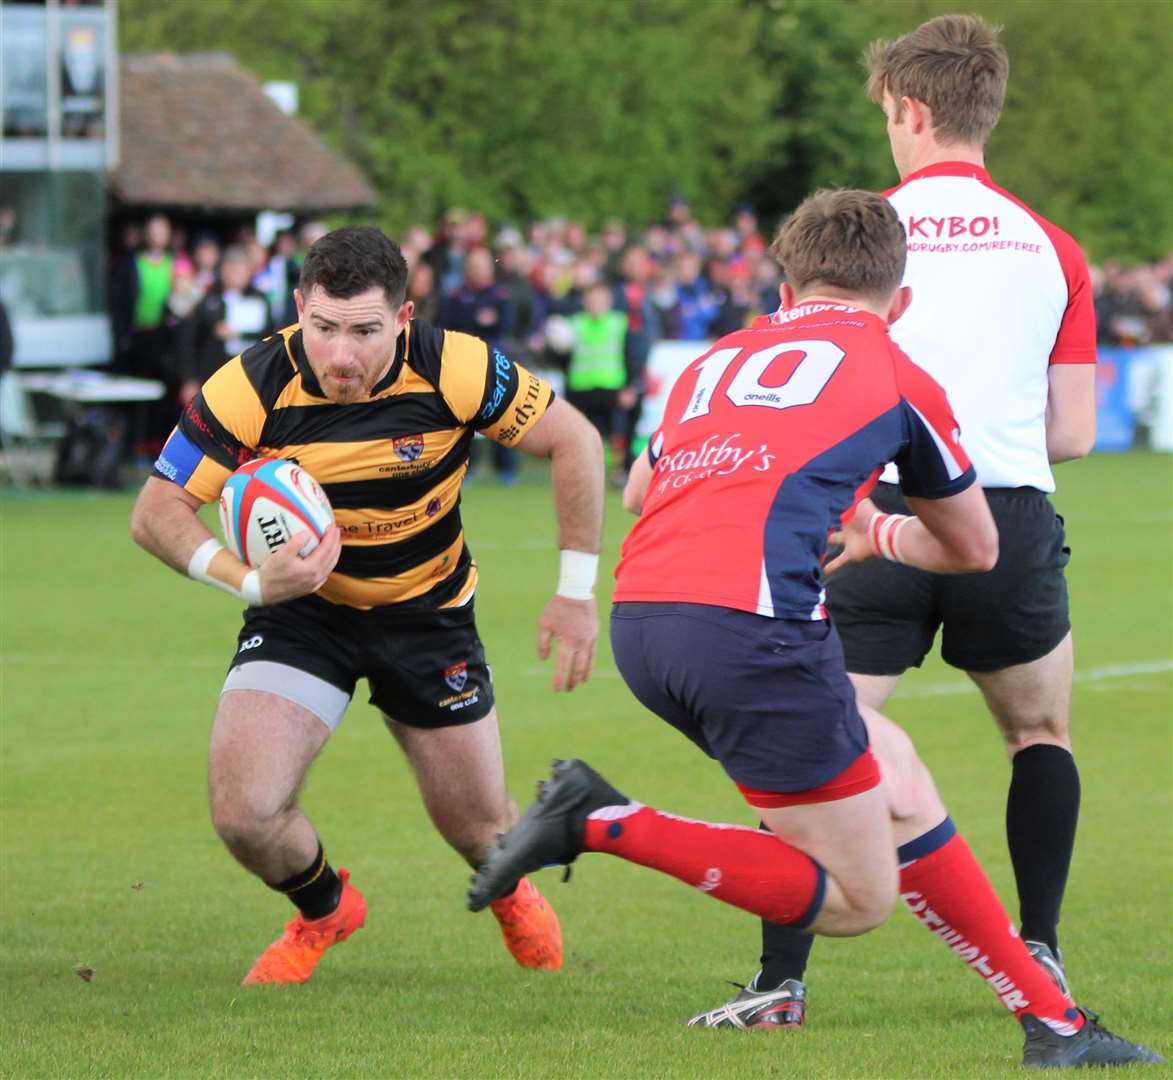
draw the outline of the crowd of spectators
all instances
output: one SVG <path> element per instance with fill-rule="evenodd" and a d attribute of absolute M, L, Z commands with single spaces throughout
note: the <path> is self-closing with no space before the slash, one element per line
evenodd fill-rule
<path fill-rule="evenodd" d="M 628 335 L 638 338 L 632 350 L 637 369 L 650 344 L 660 339 L 705 340 L 744 326 L 753 315 L 776 308 L 780 271 L 769 255 L 754 212 L 748 207 L 738 208 L 731 226 L 709 229 L 693 220 L 687 202 L 673 199 L 663 220 L 636 231 L 615 218 L 607 222 L 598 236 L 592 236 L 580 222 L 555 218 L 531 222 L 522 229 L 508 224 L 492 231 L 483 214 L 453 208 L 445 213 L 436 231 L 422 224 L 407 229 L 399 240 L 412 272 L 408 290 L 423 318 L 508 344 L 524 359 L 549 351 L 565 351 L 565 320 L 583 310 L 586 290 L 601 282 L 612 290 L 614 308 L 628 315 Z"/>
<path fill-rule="evenodd" d="M 643 389 L 642 373 L 652 346 L 659 340 L 706 341 L 730 332 L 777 307 L 781 271 L 767 252 L 768 242 L 751 207 L 738 207 L 729 225 L 710 229 L 696 222 L 685 199 L 675 198 L 661 220 L 636 230 L 613 218 L 595 236 L 580 222 L 558 218 L 492 227 L 483 214 L 453 207 L 436 226 L 409 226 L 398 238 L 410 269 L 408 292 L 418 316 L 444 328 L 473 333 L 530 367 L 563 372 L 568 389 L 621 455 L 629 444 Z M 303 253 L 326 229 L 315 220 L 281 233 L 266 247 L 246 227 L 226 244 L 210 233 L 187 234 L 158 213 L 141 225 L 126 225 L 120 252 L 111 259 L 109 296 L 118 365 L 123 371 L 162 380 L 170 390 L 154 428 L 140 433 L 148 443 L 165 436 L 168 420 L 218 366 L 253 342 L 296 320 L 293 297 Z M 1114 260 L 1091 268 L 1101 345 L 1173 341 L 1173 258 L 1128 269 Z M 510 453 L 495 451 L 499 474 L 510 479 L 515 465 Z"/>
<path fill-rule="evenodd" d="M 1173 253 L 1159 263 L 1126 268 L 1117 260 L 1109 260 L 1100 265 L 1091 267 L 1091 277 L 1096 299 L 1098 338 L 1101 345 L 1138 345 L 1173 342 Z"/>
<path fill-rule="evenodd" d="M 269 247 L 258 242 L 251 228 L 240 229 L 227 245 L 215 234 L 202 231 L 189 238 L 185 230 L 173 226 L 164 214 L 153 214 L 142 226 L 132 222 L 124 227 L 119 251 L 110 259 L 108 296 L 117 367 L 129 373 L 159 379 L 175 389 L 184 405 L 209 376 L 228 359 L 279 328 L 297 321 L 293 297 L 305 249 L 326 230 L 319 222 L 306 223 L 298 232 L 280 231 Z"/>
<path fill-rule="evenodd" d="M 443 327 L 475 334 L 528 366 L 564 372 L 567 397 L 594 421 L 609 447 L 617 474 L 630 454 L 643 388 L 643 372 L 651 347 L 661 339 L 703 341 L 744 327 L 755 315 L 776 309 L 781 276 L 751 207 L 739 207 L 730 226 L 707 229 L 694 220 L 685 199 L 671 201 L 663 220 L 636 231 L 614 218 L 595 237 L 579 222 L 557 218 L 529 222 L 523 229 L 506 223 L 493 231 L 483 214 L 454 208 L 444 214 L 436 231 L 421 224 L 407 229 L 399 239 L 411 271 L 408 290 L 418 315 Z M 494 450 L 498 473 L 508 481 L 515 464 L 510 453 Z"/>
<path fill-rule="evenodd" d="M 190 236 L 162 214 L 151 215 L 144 224 L 130 223 L 123 227 L 120 249 L 110 258 L 108 298 L 114 344 L 114 370 L 163 382 L 168 390 L 158 405 L 136 410 L 131 438 L 134 457 L 149 461 L 169 432 L 177 410 L 185 406 L 206 379 L 227 360 L 282 327 L 297 321 L 293 295 L 305 250 L 326 231 L 320 222 L 307 222 L 297 231 L 280 231 L 268 247 L 258 242 L 252 228 L 242 228 L 225 244 L 216 233 L 200 232 Z"/>

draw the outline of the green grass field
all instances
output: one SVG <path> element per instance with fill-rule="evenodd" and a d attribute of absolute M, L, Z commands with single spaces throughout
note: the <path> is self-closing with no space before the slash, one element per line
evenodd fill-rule
<path fill-rule="evenodd" d="M 366 930 L 326 957 L 309 985 L 243 990 L 239 980 L 293 909 L 235 866 L 212 831 L 205 808 L 204 767 L 208 726 L 239 618 L 230 599 L 178 577 L 132 546 L 126 531 L 131 495 L 1 493 L 2 981 L 0 1075 L 16 1077 L 750 1077 L 981 1077 L 1017 1074 L 1022 1037 L 976 976 L 902 912 L 867 938 L 818 944 L 809 980 L 813 1018 L 804 1032 L 758 1035 L 683 1029 L 688 1014 L 717 1003 L 756 970 L 757 921 L 652 873 L 613 860 L 584 858 L 566 887 L 552 869 L 537 876 L 562 918 L 568 962 L 556 975 L 517 969 L 501 946 L 493 917 L 465 911 L 466 868 L 431 830 L 397 749 L 362 696 L 312 772 L 303 800 L 335 865 L 347 865 L 371 904 Z M 1173 751 L 1171 739 L 1171 459 L 1138 454 L 1100 457 L 1062 467 L 1060 498 L 1074 552 L 1070 573 L 1077 638 L 1076 732 L 1083 779 L 1083 817 L 1061 930 L 1078 998 L 1101 1011 L 1107 1025 L 1173 1055 Z M 584 755 L 638 799 L 690 816 L 749 823 L 748 810 L 717 768 L 630 699 L 604 646 L 593 681 L 568 697 L 554 697 L 534 652 L 535 621 L 557 575 L 552 511 L 543 474 L 530 473 L 512 490 L 482 480 L 466 491 L 466 531 L 482 569 L 478 619 L 496 677 L 511 790 L 524 806 L 552 756 Z M 1007 768 L 990 720 L 963 677 L 934 661 L 908 678 L 888 711 L 911 731 L 954 815 L 1006 900 L 1014 896 L 1002 829 Z M 628 521 L 611 499 L 604 562 L 612 566 Z"/>

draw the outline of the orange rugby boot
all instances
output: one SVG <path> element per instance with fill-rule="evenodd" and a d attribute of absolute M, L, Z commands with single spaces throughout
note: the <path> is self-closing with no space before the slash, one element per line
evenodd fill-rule
<path fill-rule="evenodd" d="M 517 963 L 523 967 L 550 970 L 560 970 L 563 960 L 563 948 L 560 924 L 553 909 L 528 878 L 523 877 L 513 893 L 492 903 L 490 908 L 500 925 L 504 942 Z"/>
<path fill-rule="evenodd" d="M 264 951 L 243 980 L 242 985 L 303 983 L 309 978 L 326 949 L 343 941 L 364 925 L 367 905 L 361 893 L 349 883 L 349 871 L 340 868 L 338 872 L 343 888 L 338 907 L 329 915 L 319 919 L 307 920 L 300 913 L 286 925 L 284 934 Z"/>

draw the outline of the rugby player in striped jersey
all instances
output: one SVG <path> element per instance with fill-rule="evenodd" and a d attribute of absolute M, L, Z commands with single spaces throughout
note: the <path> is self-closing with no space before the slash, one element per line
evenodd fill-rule
<path fill-rule="evenodd" d="M 443 331 L 413 318 L 413 303 L 405 300 L 407 268 L 398 246 L 374 227 L 336 229 L 307 252 L 296 297 L 299 322 L 245 351 L 216 371 L 186 408 L 136 501 L 131 530 L 136 541 L 166 564 L 248 603 L 213 723 L 209 767 L 210 807 L 216 832 L 243 866 L 294 903 L 298 913 L 245 977 L 245 983 L 303 983 L 328 947 L 362 927 L 367 904 L 343 868 L 335 872 L 297 798 L 305 775 L 345 712 L 358 679 L 368 679 L 371 698 L 414 770 L 427 811 L 440 834 L 473 866 L 517 815 L 506 789 L 492 682 L 473 614 L 478 571 L 465 540 L 460 513 L 461 486 L 475 433 L 550 461 L 561 552 L 561 580 L 539 620 L 539 653 L 544 659 L 556 642 L 554 689 L 569 690 L 587 679 L 594 662 L 598 620 L 593 593 L 600 541 L 604 482 L 602 447 L 594 428 L 536 376 L 471 336 Z M 321 484 L 335 510 L 336 524 L 305 558 L 298 536 L 254 573 L 220 546 L 197 516 L 200 505 L 215 501 L 232 470 L 256 456 L 295 460 Z M 527 880 L 494 908 L 508 948 L 521 966 L 556 970 L 563 963 L 560 925 L 548 903 Z"/>

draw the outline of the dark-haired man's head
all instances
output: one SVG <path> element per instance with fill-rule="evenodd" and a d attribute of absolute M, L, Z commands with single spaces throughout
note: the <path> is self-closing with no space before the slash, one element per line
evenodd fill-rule
<path fill-rule="evenodd" d="M 306 254 L 295 296 L 306 356 L 326 398 L 344 405 L 366 396 L 388 371 L 394 359 L 397 340 L 414 312 L 414 303 L 405 300 L 408 269 L 398 245 L 375 227 L 358 226 L 336 229 L 317 240 Z"/>

